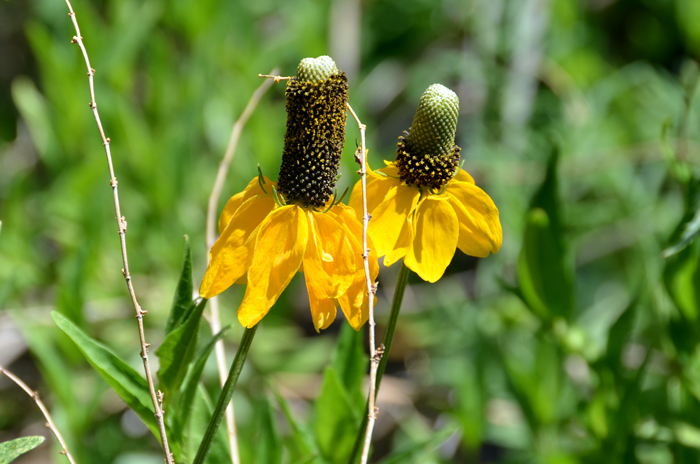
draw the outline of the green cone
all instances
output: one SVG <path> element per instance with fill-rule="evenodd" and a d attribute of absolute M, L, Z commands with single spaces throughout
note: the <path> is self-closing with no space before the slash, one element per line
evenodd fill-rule
<path fill-rule="evenodd" d="M 411 127 L 408 131 L 404 131 L 404 135 L 399 137 L 396 160 L 401 180 L 407 184 L 434 189 L 439 189 L 447 183 L 454 175 L 458 168 L 461 149 L 455 145 L 455 137 L 459 106 L 459 101 L 457 95 L 449 89 L 439 84 L 433 84 L 423 93 Z"/>
<path fill-rule="evenodd" d="M 453 91 L 440 84 L 433 84 L 423 93 L 408 136 L 406 140 L 407 149 L 417 154 L 430 155 L 436 155 L 443 157 L 452 155 L 455 142 L 455 137 L 459 108 L 459 99 Z"/>
<path fill-rule="evenodd" d="M 318 83 L 326 81 L 331 75 L 338 74 L 339 72 L 335 62 L 330 56 L 325 55 L 317 58 L 305 58 L 299 63 L 296 74 L 297 79 L 302 82 L 307 82 Z"/>

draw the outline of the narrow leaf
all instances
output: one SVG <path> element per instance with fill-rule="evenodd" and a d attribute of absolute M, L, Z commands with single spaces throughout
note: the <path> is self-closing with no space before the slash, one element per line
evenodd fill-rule
<path fill-rule="evenodd" d="M 91 365 L 148 427 L 156 437 L 159 437 L 158 429 L 146 380 L 125 362 L 109 349 L 86 334 L 68 319 L 56 311 L 52 311 L 51 315 L 58 327 L 70 337 L 80 350 Z"/>
<path fill-rule="evenodd" d="M 198 354 L 184 382 L 184 387 L 181 392 L 177 395 L 176 399 L 171 406 L 171 411 L 177 404 L 174 431 L 178 436 L 182 436 L 182 431 L 188 428 L 197 390 L 205 365 L 218 340 L 222 339 L 231 326 L 229 325 L 216 334 L 212 339 Z"/>
<path fill-rule="evenodd" d="M 28 437 L 24 437 L 0 443 L 0 464 L 7 464 L 11 462 L 21 455 L 37 447 L 43 443 L 45 439 L 43 436 L 30 436 Z"/>
<path fill-rule="evenodd" d="M 292 462 L 304 462 L 312 459 L 320 454 L 312 433 L 305 428 L 303 424 L 300 424 L 292 412 L 285 398 L 276 391 L 273 390 L 279 406 L 291 430 L 290 444 L 289 448 Z"/>
<path fill-rule="evenodd" d="M 404 449 L 397 449 L 379 462 L 379 464 L 405 464 L 413 462 L 425 462 L 424 458 L 418 461 L 422 454 L 430 452 L 441 445 L 451 437 L 457 431 L 452 428 L 445 428 L 435 432 L 429 439 L 410 446 Z"/>
<path fill-rule="evenodd" d="M 282 444 L 280 436 L 275 423 L 274 411 L 268 399 L 265 397 L 257 402 L 255 416 L 257 420 L 257 431 L 256 450 L 254 464 L 281 464 L 282 460 Z"/>
<path fill-rule="evenodd" d="M 517 267 L 519 286 L 526 303 L 534 312 L 544 319 L 549 319 L 553 316 L 568 316 L 573 306 L 573 280 L 572 271 L 565 265 L 561 247 L 559 246 L 547 214 L 542 208 L 535 208 L 528 215 L 524 239 Z"/>
<path fill-rule="evenodd" d="M 321 391 L 315 406 L 314 431 L 321 454 L 332 463 L 345 463 L 350 455 L 358 430 L 359 418 L 349 400 L 349 396 L 338 375 L 333 368 L 327 368 L 325 372 Z"/>
<path fill-rule="evenodd" d="M 180 278 L 175 292 L 171 309 L 165 328 L 165 333 L 166 337 L 172 331 L 176 329 L 183 321 L 183 316 L 190 306 L 193 296 L 192 260 L 190 243 L 187 235 L 185 235 L 185 244 L 183 260 Z"/>
<path fill-rule="evenodd" d="M 168 403 L 177 392 L 187 372 L 188 366 L 195 356 L 199 325 L 202 313 L 206 304 L 207 300 L 202 298 L 198 301 L 193 310 L 178 328 L 168 334 L 156 353 L 160 360 L 160 367 L 158 371 L 159 387 L 165 394 L 165 402 Z"/>
<path fill-rule="evenodd" d="M 332 366 L 348 393 L 350 400 L 355 412 L 359 414 L 364 407 L 365 399 L 365 395 L 362 389 L 362 384 L 368 365 L 368 356 L 365 354 L 363 332 L 354 330 L 349 324 L 343 324 L 337 346 L 332 359 Z"/>

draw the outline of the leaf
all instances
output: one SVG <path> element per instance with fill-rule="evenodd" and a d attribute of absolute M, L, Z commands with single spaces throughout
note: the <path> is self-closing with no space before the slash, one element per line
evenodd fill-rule
<path fill-rule="evenodd" d="M 190 243 L 187 235 L 185 235 L 185 246 L 182 267 L 180 277 L 174 296 L 169 317 L 166 323 L 165 332 L 166 337 L 172 331 L 176 329 L 184 320 L 183 316 L 191 305 L 193 294 L 192 259 Z"/>
<path fill-rule="evenodd" d="M 555 316 L 567 317 L 571 312 L 573 305 L 573 279 L 572 272 L 564 263 L 564 256 L 546 212 L 540 208 L 535 208 L 528 214 L 525 234 L 517 268 L 519 286 L 525 302 L 533 311 L 543 319 L 548 320 Z"/>
<path fill-rule="evenodd" d="M 456 429 L 452 428 L 445 428 L 435 432 L 433 436 L 427 440 L 426 440 L 402 450 L 396 450 L 380 461 L 379 464 L 404 464 L 417 461 L 424 453 L 429 452 L 440 446 L 456 432 Z"/>
<path fill-rule="evenodd" d="M 691 219 L 685 223 L 680 238 L 672 245 L 662 251 L 662 256 L 665 258 L 675 255 L 684 249 L 695 240 L 700 233 L 700 209 L 697 209 Z"/>
<path fill-rule="evenodd" d="M 291 441 L 290 452 L 292 462 L 310 462 L 320 454 L 313 435 L 304 425 L 299 423 L 294 416 L 286 400 L 278 392 L 274 391 L 275 396 L 282 412 L 291 430 L 291 434 L 290 441 Z"/>
<path fill-rule="evenodd" d="M 700 274 L 698 266 L 700 258 L 700 242 L 697 242 L 667 259 L 663 274 L 664 283 L 670 296 L 680 311 L 684 319 L 689 322 L 694 328 L 698 322 L 700 307 Z"/>
<path fill-rule="evenodd" d="M 222 339 L 226 332 L 230 329 L 231 325 L 228 325 L 215 335 L 212 339 L 198 354 L 184 382 L 184 387 L 181 392 L 177 394 L 176 399 L 169 409 L 175 413 L 175 415 L 173 431 L 181 438 L 184 430 L 188 427 L 197 390 L 205 365 L 218 340 Z"/>
<path fill-rule="evenodd" d="M 332 358 L 332 366 L 348 393 L 351 404 L 358 415 L 364 409 L 365 403 L 365 395 L 362 388 L 362 384 L 367 370 L 369 358 L 365 353 L 364 346 L 364 336 L 362 331 L 356 331 L 348 324 L 343 324 L 340 334 L 337 346 Z"/>
<path fill-rule="evenodd" d="M 24 437 L 0 443 L 0 464 L 7 464 L 11 462 L 21 455 L 41 445 L 46 439 L 42 436 L 31 436 L 27 437 Z"/>
<path fill-rule="evenodd" d="M 257 431 L 256 450 L 254 464 L 281 464 L 282 460 L 282 444 L 280 436 L 275 423 L 274 411 L 270 404 L 269 399 L 265 397 L 258 401 L 255 413 L 257 421 Z"/>
<path fill-rule="evenodd" d="M 338 375 L 333 368 L 326 368 L 324 375 L 322 389 L 315 406 L 314 431 L 319 448 L 323 457 L 327 458 L 332 463 L 346 463 L 351 451 L 358 431 L 359 415 L 355 414 L 355 409 L 349 400 L 349 396 Z"/>
<path fill-rule="evenodd" d="M 185 430 L 183 448 L 186 453 L 187 459 L 183 459 L 184 462 L 192 462 L 197 453 L 201 441 L 213 412 L 213 405 L 203 386 L 200 384 L 197 389 L 197 393 L 194 398 L 191 419 L 189 425 Z M 225 464 L 231 462 L 225 427 L 220 427 L 217 432 L 211 445 L 210 451 L 207 458 L 207 463 Z"/>
<path fill-rule="evenodd" d="M 68 319 L 56 311 L 52 311 L 51 315 L 58 327 L 70 337 L 93 367 L 147 426 L 155 436 L 159 437 L 158 429 L 146 380 L 142 377 L 132 368 L 109 349 L 86 334 Z"/>
<path fill-rule="evenodd" d="M 167 405 L 177 392 L 187 372 L 188 366 L 195 356 L 199 325 L 202 313 L 208 300 L 201 298 L 180 326 L 168 334 L 155 353 L 160 358 L 160 367 L 158 371 L 159 387 L 165 394 L 165 402 Z"/>

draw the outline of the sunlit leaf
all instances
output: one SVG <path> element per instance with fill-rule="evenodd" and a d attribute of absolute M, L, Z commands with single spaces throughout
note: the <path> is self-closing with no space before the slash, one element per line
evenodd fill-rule
<path fill-rule="evenodd" d="M 7 464 L 11 462 L 21 455 L 37 447 L 43 443 L 45 439 L 43 436 L 30 436 L 28 437 L 24 437 L 0 443 L 0 464 Z"/>

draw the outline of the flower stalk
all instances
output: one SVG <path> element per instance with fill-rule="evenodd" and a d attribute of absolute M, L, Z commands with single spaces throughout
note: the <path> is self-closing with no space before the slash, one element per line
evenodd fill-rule
<path fill-rule="evenodd" d="M 385 330 L 382 345 L 384 349 L 383 355 L 378 364 L 376 375 L 375 400 L 378 395 L 381 382 L 384 373 L 388 362 L 388 358 L 394 335 L 410 271 L 403 262 L 401 264 L 392 302 L 391 312 Z M 360 427 L 348 464 L 354 464 L 357 460 L 360 449 L 367 431 L 367 421 L 362 420 Z M 369 399 L 368 397 L 367 408 L 369 407 Z"/>
<path fill-rule="evenodd" d="M 257 324 L 250 328 L 245 329 L 226 381 L 223 387 L 211 419 L 194 460 L 192 464 L 203 464 L 209 452 L 215 436 L 231 399 L 251 345 L 258 326 Z"/>

